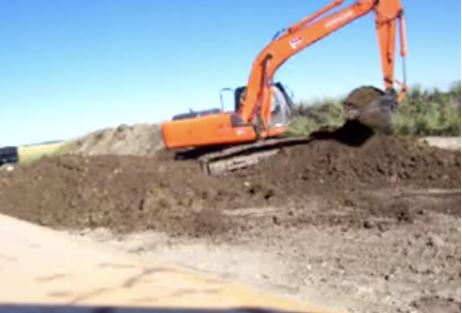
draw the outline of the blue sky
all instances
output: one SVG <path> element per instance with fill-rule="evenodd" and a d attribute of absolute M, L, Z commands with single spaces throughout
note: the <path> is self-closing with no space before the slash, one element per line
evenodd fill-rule
<path fill-rule="evenodd" d="M 331 0 L 294 0 L 284 1 L 260 0 L 0 0 L 0 146 L 25 144 L 50 140 L 71 138 L 96 129 L 120 124 L 158 122 L 189 109 L 205 109 L 219 106 L 218 92 L 223 87 L 236 87 L 246 83 L 253 60 L 276 32 L 327 4 Z M 352 24 L 294 57 L 278 72 L 277 79 L 291 87 L 297 99 L 311 99 L 319 97 L 344 95 L 354 88 L 364 84 L 381 86 L 381 74 L 372 15 Z M 460 80 L 460 0 L 403 0 L 407 15 L 409 43 L 408 74 L 410 83 L 446 88 L 452 81 Z"/>

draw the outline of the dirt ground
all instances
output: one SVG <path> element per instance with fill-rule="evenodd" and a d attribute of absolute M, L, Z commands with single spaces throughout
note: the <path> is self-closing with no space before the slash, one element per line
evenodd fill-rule
<path fill-rule="evenodd" d="M 234 173 L 226 177 L 212 177 L 204 175 L 195 161 L 174 161 L 172 153 L 160 152 L 153 157 L 81 156 L 76 155 L 42 160 L 35 164 L 0 174 L 0 212 L 58 229 L 75 231 L 94 240 L 105 241 L 122 249 L 149 257 L 150 253 L 180 264 L 212 272 L 231 279 L 238 279 L 300 299 L 318 298 L 329 304 L 345 308 L 352 312 L 459 312 L 460 302 L 460 153 L 437 149 L 410 139 L 374 136 L 361 145 L 340 143 L 338 137 L 320 136 L 309 144 L 285 149 L 277 156 L 254 167 Z"/>

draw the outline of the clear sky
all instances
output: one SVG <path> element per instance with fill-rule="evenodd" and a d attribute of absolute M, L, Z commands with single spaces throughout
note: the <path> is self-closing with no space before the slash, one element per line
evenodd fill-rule
<path fill-rule="evenodd" d="M 278 30 L 287 26 L 327 4 L 330 0 L 290 0 L 286 1 L 264 0 L 0 0 L 0 146 L 25 144 L 50 140 L 71 138 L 99 128 L 123 124 L 158 122 L 190 109 L 205 109 L 219 106 L 218 92 L 223 87 L 236 87 L 246 83 L 253 59 Z M 366 84 L 381 86 L 381 74 L 372 15 L 352 24 L 294 57 L 278 73 L 277 78 L 292 88 L 297 100 L 346 94 L 355 87 Z M 460 80 L 461 63 L 460 0 L 403 0 L 408 19 L 409 45 L 408 71 L 410 83 L 446 88 L 452 81 Z M 353 0 L 346 0 L 344 4 L 351 4 Z"/>

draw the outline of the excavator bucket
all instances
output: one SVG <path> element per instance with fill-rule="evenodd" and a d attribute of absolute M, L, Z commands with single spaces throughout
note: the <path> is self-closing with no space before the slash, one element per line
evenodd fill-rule
<path fill-rule="evenodd" d="M 397 104 L 397 96 L 393 93 L 387 93 L 377 88 L 369 86 L 361 87 L 355 90 L 345 99 L 343 104 L 348 120 L 352 120 L 357 121 L 375 131 L 382 132 L 388 132 L 391 126 L 392 116 Z"/>

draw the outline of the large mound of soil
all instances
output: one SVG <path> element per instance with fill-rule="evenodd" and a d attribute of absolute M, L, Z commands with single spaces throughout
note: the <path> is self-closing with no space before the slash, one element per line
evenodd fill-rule
<path fill-rule="evenodd" d="M 163 145 L 161 137 L 160 126 L 153 124 L 139 124 L 141 125 L 128 126 L 122 125 L 116 128 L 110 128 L 94 132 L 76 141 L 76 147 L 73 152 L 78 154 L 91 156 L 98 155 L 114 155 L 137 156 L 152 156 L 162 149 Z"/>
<path fill-rule="evenodd" d="M 275 157 L 254 167 L 233 174 L 225 178 L 209 177 L 202 172 L 195 161 L 175 161 L 167 154 L 160 154 L 155 157 L 71 156 L 44 159 L 30 166 L 19 168 L 12 173 L 0 173 L 0 211 L 23 219 L 57 228 L 81 229 L 85 228 L 106 227 L 122 232 L 145 230 L 157 230 L 176 236 L 214 236 L 239 233 L 250 228 L 265 227 L 265 223 L 295 227 L 307 224 L 344 224 L 350 227 L 361 227 L 375 216 L 389 217 L 394 223 L 412 220 L 408 202 L 380 199 L 371 191 L 381 188 L 405 189 L 414 188 L 460 188 L 460 154 L 426 147 L 414 141 L 383 136 L 375 136 L 361 146 L 346 145 L 336 140 L 316 140 L 306 145 L 286 149 Z M 450 202 L 438 208 L 452 214 L 459 214 L 458 204 Z M 340 215 L 327 213 L 340 205 L 350 208 Z M 328 199 L 314 211 L 311 204 L 319 198 Z M 256 222 L 246 216 L 262 214 L 269 218 Z M 271 213 L 274 207 L 278 207 L 278 214 Z"/>

